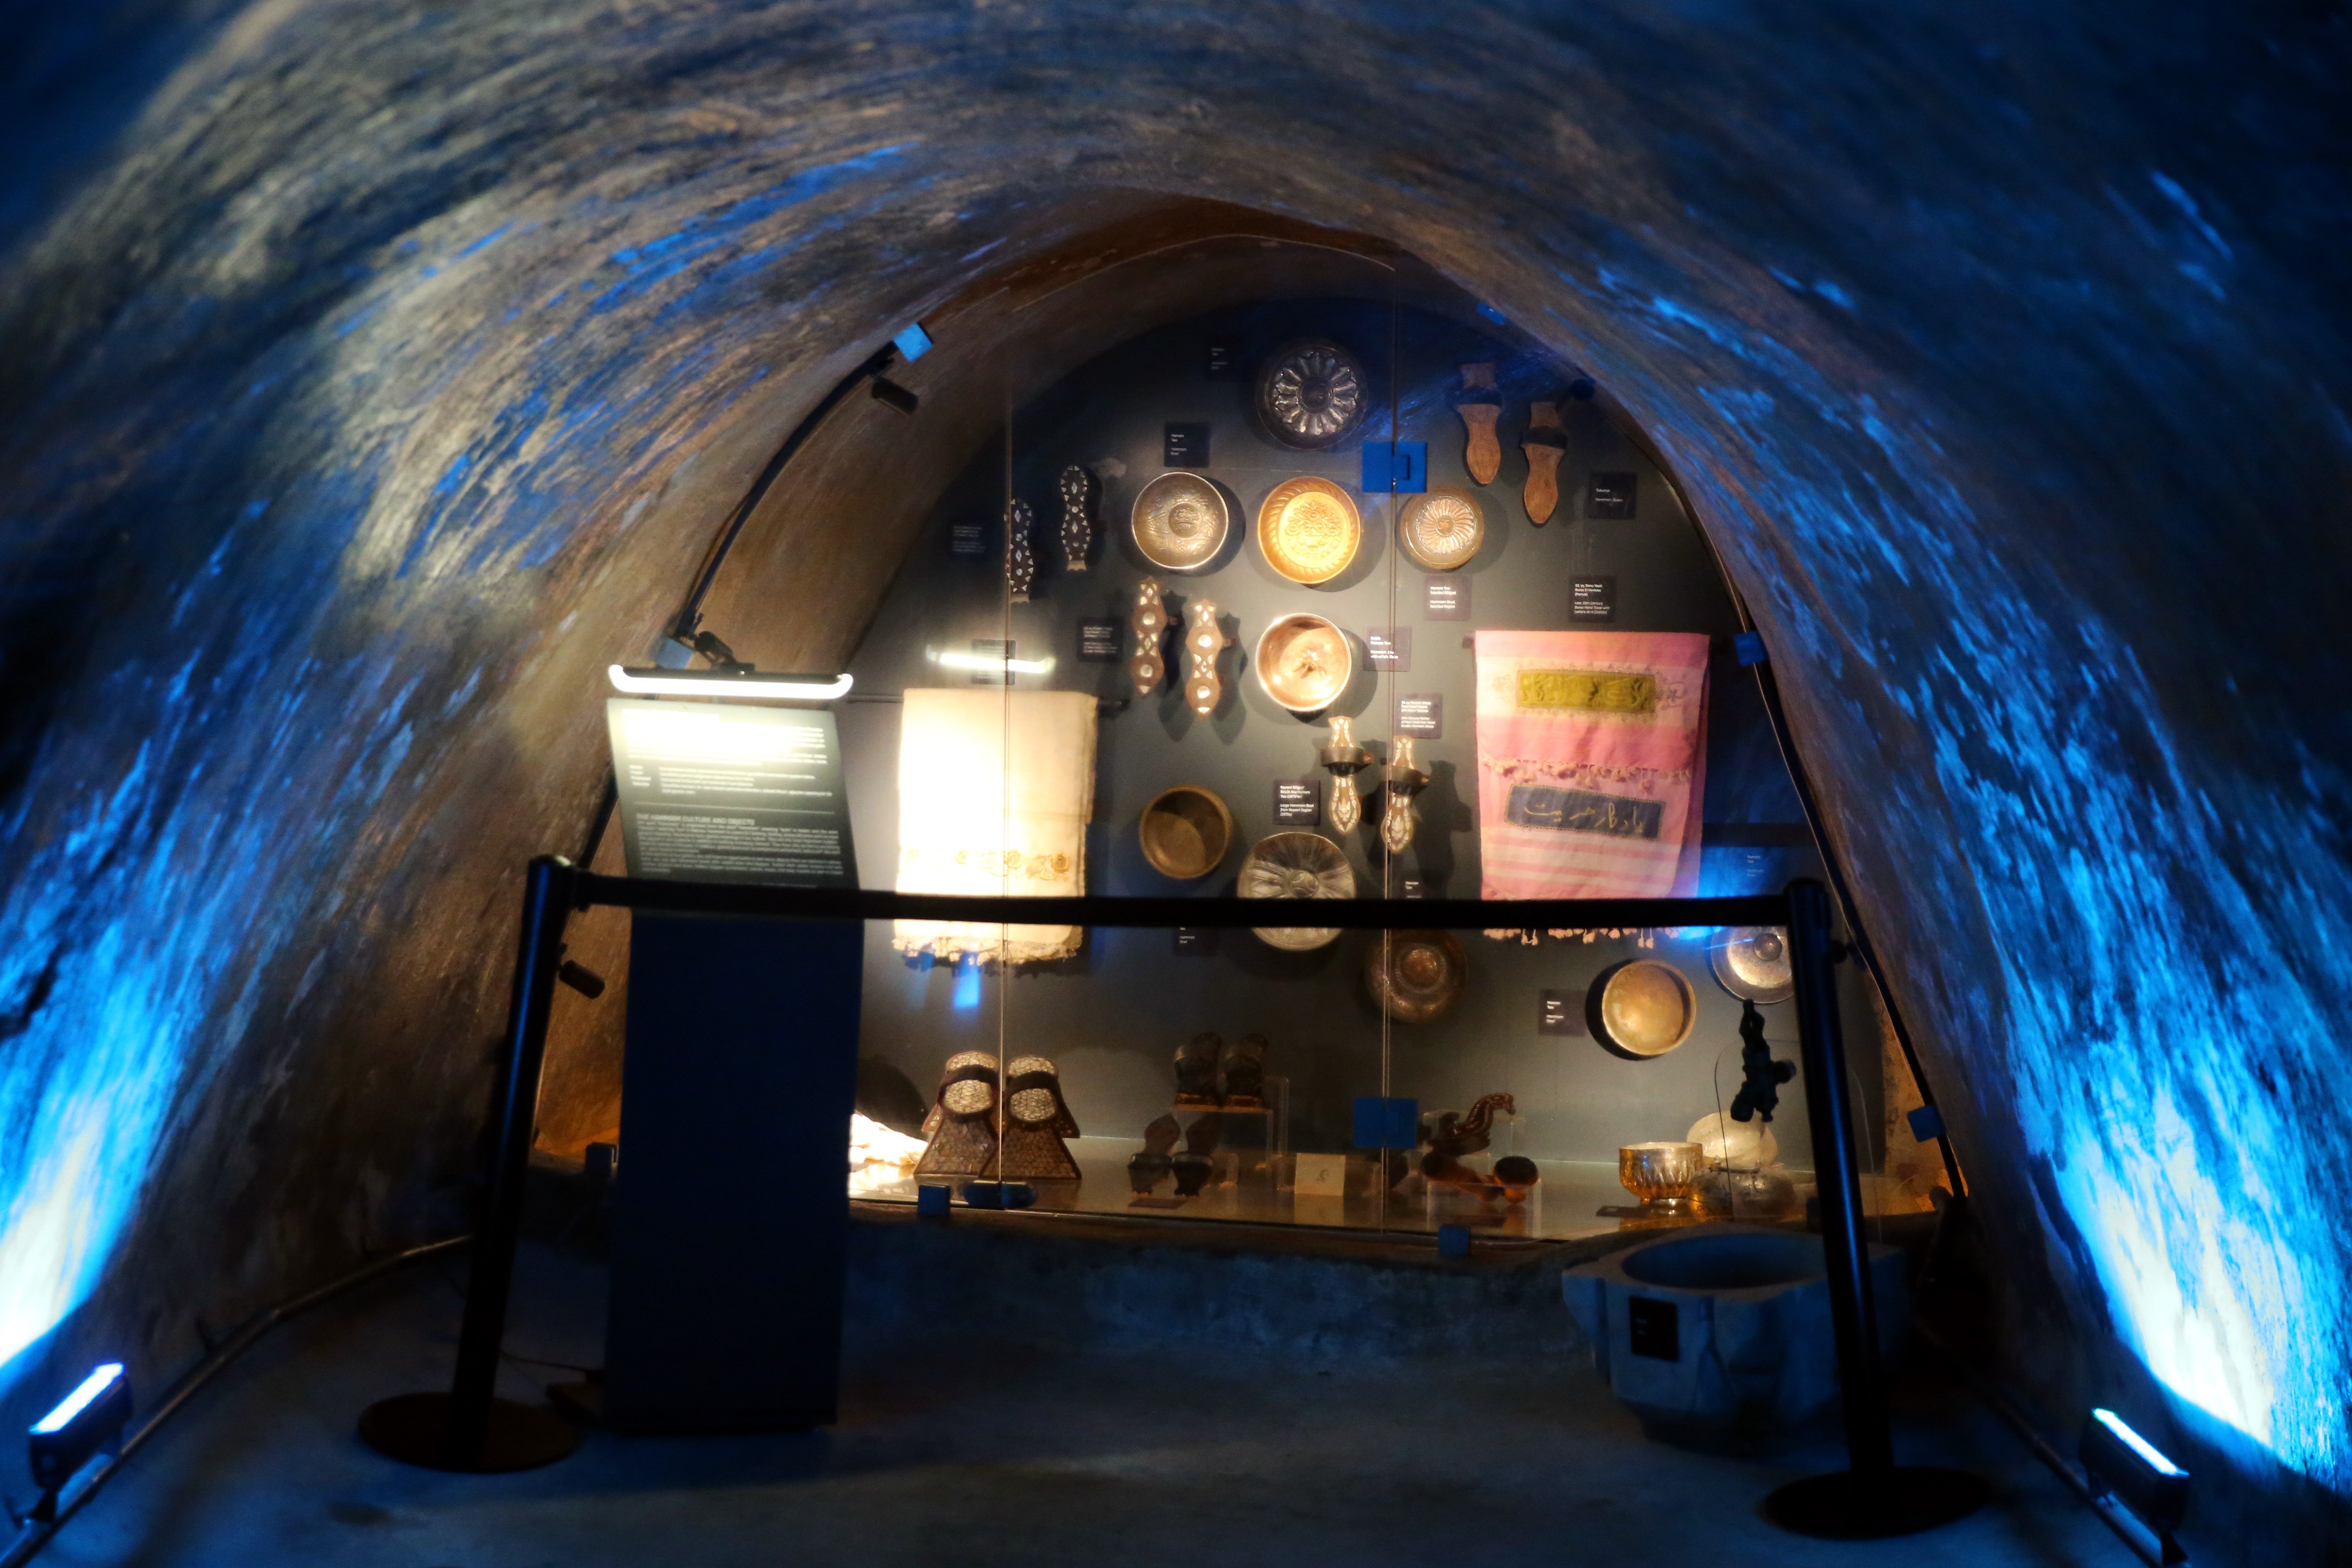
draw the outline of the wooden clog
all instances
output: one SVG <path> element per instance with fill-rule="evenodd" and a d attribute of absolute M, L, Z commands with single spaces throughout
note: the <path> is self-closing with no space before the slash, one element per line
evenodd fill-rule
<path fill-rule="evenodd" d="M 1567 446 L 1565 432 L 1555 403 L 1538 402 L 1531 405 L 1529 424 L 1520 442 L 1529 466 L 1523 491 L 1523 500 L 1529 521 L 1538 527 L 1546 524 L 1556 509 L 1559 498 L 1558 468 Z"/>
<path fill-rule="evenodd" d="M 1496 426 L 1501 411 L 1501 397 L 1495 380 L 1496 365 L 1491 363 L 1462 364 L 1463 388 L 1454 405 L 1467 432 L 1464 465 L 1475 483 L 1482 486 L 1492 483 L 1499 472 L 1501 454 Z"/>

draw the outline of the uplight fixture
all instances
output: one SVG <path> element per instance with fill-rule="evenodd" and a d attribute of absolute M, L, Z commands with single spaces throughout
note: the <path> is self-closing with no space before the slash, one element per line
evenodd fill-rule
<path fill-rule="evenodd" d="M 93 1457 L 115 1445 L 131 1415 L 131 1396 L 123 1364 L 110 1362 L 95 1368 L 71 1394 L 30 1428 L 28 1436 L 29 1460 L 34 1480 L 44 1490 L 44 1507 L 52 1504 L 55 1497 Z"/>

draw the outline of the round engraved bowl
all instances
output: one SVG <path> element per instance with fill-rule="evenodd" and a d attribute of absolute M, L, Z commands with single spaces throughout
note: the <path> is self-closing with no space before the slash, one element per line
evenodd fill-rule
<path fill-rule="evenodd" d="M 1328 619 L 1309 613 L 1296 613 L 1274 621 L 1257 641 L 1254 662 L 1257 681 L 1269 697 L 1292 713 L 1308 714 L 1324 710 L 1341 695 L 1353 677 L 1353 652 L 1347 635 Z"/>
<path fill-rule="evenodd" d="M 1391 1017 L 1405 1023 L 1425 1023 L 1444 1016 L 1459 999 L 1467 982 L 1467 958 L 1460 942 L 1452 933 L 1440 931 L 1396 931 L 1368 945 L 1366 952 L 1366 980 L 1373 997 Z"/>
<path fill-rule="evenodd" d="M 1236 890 L 1240 897 L 1290 900 L 1351 899 L 1355 893 L 1355 877 L 1340 847 L 1317 834 L 1295 831 L 1272 834 L 1254 846 L 1240 869 Z M 1339 936 L 1338 928 L 1253 928 L 1256 935 L 1270 945 L 1285 951 L 1307 952 L 1327 945 Z"/>
<path fill-rule="evenodd" d="M 1620 1147 L 1620 1180 L 1625 1189 L 1644 1203 L 1676 1204 L 1694 1196 L 1706 1169 L 1700 1145 L 1692 1142 L 1654 1142 Z"/>
<path fill-rule="evenodd" d="M 1177 879 L 1196 879 L 1212 872 L 1224 858 L 1233 840 L 1234 821 L 1228 807 L 1215 793 L 1202 786 L 1180 784 L 1160 794 L 1144 809 L 1139 822 L 1139 837 L 1147 860 L 1162 874 Z"/>
<path fill-rule="evenodd" d="M 1193 571 L 1209 564 L 1223 548 L 1230 527 L 1230 512 L 1223 494 L 1211 482 L 1191 472 L 1170 472 L 1150 480 L 1137 496 L 1131 513 L 1131 529 L 1139 552 L 1155 566 L 1167 571 Z"/>
<path fill-rule="evenodd" d="M 1256 521 L 1259 548 L 1271 566 L 1285 578 L 1304 584 L 1320 584 L 1342 574 L 1353 561 L 1361 543 L 1361 521 L 1356 504 L 1346 489 L 1329 479 L 1303 476 L 1275 487 L 1261 505 Z"/>
<path fill-rule="evenodd" d="M 1661 1057 L 1685 1042 L 1696 1022 L 1696 996 L 1688 980 L 1675 966 L 1654 960 L 1634 960 L 1612 967 L 1596 979 L 1587 997 L 1588 1020 L 1598 1041 L 1622 1054 L 1643 1058 Z"/>
<path fill-rule="evenodd" d="M 1731 995 L 1759 1004 L 1776 1004 L 1793 995 L 1793 970 L 1784 929 L 1776 927 L 1736 928 L 1725 933 L 1722 942 L 1711 945 L 1710 963 L 1717 980 Z"/>
<path fill-rule="evenodd" d="M 1439 486 L 1405 500 L 1399 513 L 1398 537 L 1404 553 L 1427 571 L 1445 572 L 1458 569 L 1476 555 L 1485 537 L 1484 514 L 1475 496 L 1458 488 Z"/>
<path fill-rule="evenodd" d="M 1255 405 L 1261 421 L 1278 442 L 1298 449 L 1323 449 L 1337 444 L 1359 423 L 1369 403 L 1360 367 L 1345 348 L 1327 339 L 1303 339 L 1279 348 L 1260 368 L 1255 386 Z"/>

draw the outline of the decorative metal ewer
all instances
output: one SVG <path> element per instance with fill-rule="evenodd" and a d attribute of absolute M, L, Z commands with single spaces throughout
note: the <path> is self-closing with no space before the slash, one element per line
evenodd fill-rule
<path fill-rule="evenodd" d="M 1186 698 L 1194 712 L 1204 719 L 1213 714 L 1222 702 L 1223 689 L 1217 667 L 1220 656 L 1231 640 L 1219 622 L 1219 607 L 1211 601 L 1199 598 L 1186 606 L 1187 629 L 1185 639 L 1187 657 Z"/>
<path fill-rule="evenodd" d="M 1353 832 L 1361 818 L 1361 797 L 1353 776 L 1372 763 L 1370 753 L 1353 740 L 1350 719 L 1337 715 L 1331 719 L 1330 741 L 1318 751 L 1318 763 L 1334 776 L 1331 795 L 1331 818 L 1334 828 L 1342 835 Z"/>
<path fill-rule="evenodd" d="M 1392 856 L 1403 854 L 1412 845 L 1415 828 L 1412 800 L 1430 781 L 1430 775 L 1415 766 L 1412 738 L 1398 735 L 1391 740 L 1388 763 L 1381 770 L 1386 798 L 1385 812 L 1381 827 L 1381 840 Z"/>
<path fill-rule="evenodd" d="M 1161 587 L 1156 579 L 1147 578 L 1139 582 L 1129 620 L 1134 649 L 1127 667 L 1138 698 L 1148 699 L 1159 691 L 1165 679 L 1164 641 L 1170 621 Z"/>
<path fill-rule="evenodd" d="M 1093 539 L 1090 501 L 1094 479 L 1087 468 L 1073 464 L 1063 470 L 1059 480 L 1063 509 L 1061 541 L 1067 572 L 1084 573 Z"/>
<path fill-rule="evenodd" d="M 1008 503 L 1005 513 L 1005 574 L 1012 603 L 1028 602 L 1037 567 L 1033 542 L 1034 521 L 1033 510 L 1025 501 L 1014 500 Z"/>

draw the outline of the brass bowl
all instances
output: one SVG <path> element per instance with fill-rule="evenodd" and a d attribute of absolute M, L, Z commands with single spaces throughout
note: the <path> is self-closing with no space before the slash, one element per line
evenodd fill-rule
<path fill-rule="evenodd" d="M 1287 900 L 1351 899 L 1355 893 L 1355 878 L 1343 849 L 1316 833 L 1291 831 L 1273 834 L 1254 846 L 1240 869 L 1236 891 L 1240 897 Z M 1307 952 L 1327 945 L 1339 936 L 1338 928 L 1254 928 L 1255 934 L 1267 944 L 1285 951 Z"/>
<path fill-rule="evenodd" d="M 1439 931 L 1393 931 L 1366 947 L 1366 982 L 1375 1000 L 1391 1018 L 1407 1023 L 1428 1023 L 1446 1014 L 1458 1001 L 1466 984 L 1467 959 L 1460 942 L 1450 932 Z"/>
<path fill-rule="evenodd" d="M 1338 483 L 1310 475 L 1288 480 L 1272 489 L 1259 507 L 1256 529 L 1259 546 L 1269 564 L 1283 577 L 1303 584 L 1321 584 L 1341 574 L 1353 561 L 1361 544 L 1361 519 L 1352 497 Z"/>
<path fill-rule="evenodd" d="M 1732 996 L 1765 1005 L 1781 1003 L 1793 994 L 1793 969 L 1785 930 L 1778 927 L 1748 927 L 1729 930 L 1720 943 L 1711 944 L 1710 962 L 1717 980 Z"/>
<path fill-rule="evenodd" d="M 1402 552 L 1425 570 L 1442 572 L 1456 570 L 1475 557 L 1483 543 L 1486 527 L 1482 510 L 1475 495 L 1455 487 L 1434 486 L 1425 492 L 1406 499 L 1399 511 L 1398 538 Z"/>
<path fill-rule="evenodd" d="M 1143 809 L 1137 830 L 1146 859 L 1163 875 L 1179 879 L 1196 879 L 1211 873 L 1223 862 L 1234 838 L 1234 818 L 1220 796 L 1203 786 L 1178 785 L 1162 792 Z"/>
<path fill-rule="evenodd" d="M 1634 960 L 1612 967 L 1595 980 L 1587 999 L 1588 1020 L 1598 1041 L 1630 1057 L 1651 1058 L 1662 1056 L 1685 1043 L 1696 1023 L 1696 995 L 1688 980 L 1673 965 L 1652 960 Z"/>
<path fill-rule="evenodd" d="M 1327 618 L 1307 612 L 1285 616 L 1269 626 L 1258 641 L 1254 660 L 1257 680 L 1267 695 L 1287 710 L 1303 714 L 1322 711 L 1340 696 L 1353 677 L 1353 652 L 1348 635 Z"/>
<path fill-rule="evenodd" d="M 1700 1146 L 1692 1142 L 1654 1142 L 1620 1147 L 1620 1177 L 1622 1187 L 1644 1203 L 1677 1204 L 1695 1195 L 1706 1169 Z"/>
<path fill-rule="evenodd" d="M 1138 549 L 1155 566 L 1167 571 L 1193 571 L 1209 564 L 1223 549 L 1230 526 L 1230 511 L 1223 495 L 1213 483 L 1195 474 L 1179 471 L 1162 474 L 1144 486 L 1132 506 L 1131 527 Z"/>

